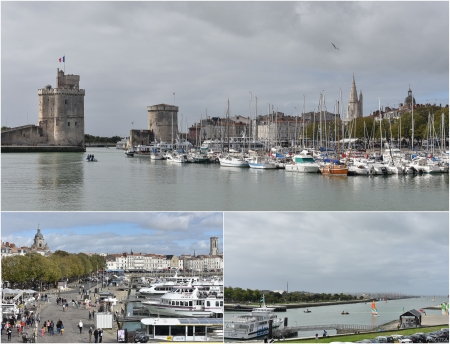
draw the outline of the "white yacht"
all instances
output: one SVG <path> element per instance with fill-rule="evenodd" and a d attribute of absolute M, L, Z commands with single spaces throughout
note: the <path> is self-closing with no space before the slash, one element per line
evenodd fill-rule
<path fill-rule="evenodd" d="M 223 298 L 215 293 L 210 293 L 201 291 L 201 287 L 195 286 L 178 286 L 171 291 L 165 294 L 159 299 L 154 301 L 150 300 L 141 302 L 143 306 L 147 308 L 151 314 L 179 317 L 194 317 L 198 318 L 205 317 L 223 317 Z"/>
<path fill-rule="evenodd" d="M 274 308 L 266 307 L 263 298 L 263 306 L 258 308 L 254 308 L 251 313 L 244 315 L 237 315 L 224 320 L 224 338 L 239 340 L 252 339 L 264 336 L 269 333 L 269 322 L 272 321 L 272 329 L 281 329 L 284 325 L 284 318 L 279 318 L 274 313 Z"/>
<path fill-rule="evenodd" d="M 227 155 L 227 156 L 223 158 L 219 158 L 219 161 L 221 166 L 230 167 L 249 167 L 249 165 L 247 161 L 243 158 L 238 156 Z"/>
<path fill-rule="evenodd" d="M 116 149 L 126 149 L 127 143 L 127 137 L 122 138 L 120 141 L 119 140 L 116 144 Z"/>
<path fill-rule="evenodd" d="M 271 160 L 266 156 L 262 156 L 258 155 L 253 157 L 247 161 L 250 168 L 261 169 L 276 169 L 277 167 L 275 161 Z"/>
<path fill-rule="evenodd" d="M 415 157 L 412 161 L 410 166 L 418 173 L 439 173 L 441 172 L 440 167 L 436 164 L 435 164 L 425 157 Z"/>
<path fill-rule="evenodd" d="M 285 170 L 288 172 L 299 172 L 314 173 L 318 173 L 319 171 L 319 166 L 312 156 L 303 152 L 299 153 L 301 154 L 295 155 L 293 156 L 292 163 L 287 163 L 285 166 Z"/>

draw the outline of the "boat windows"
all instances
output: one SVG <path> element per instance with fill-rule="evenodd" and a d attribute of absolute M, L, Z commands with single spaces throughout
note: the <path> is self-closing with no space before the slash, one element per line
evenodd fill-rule
<path fill-rule="evenodd" d="M 192 306 L 192 301 L 189 301 L 189 306 L 193 307 Z"/>
<path fill-rule="evenodd" d="M 206 304 L 209 308 L 210 305 L 210 301 L 207 301 Z"/>

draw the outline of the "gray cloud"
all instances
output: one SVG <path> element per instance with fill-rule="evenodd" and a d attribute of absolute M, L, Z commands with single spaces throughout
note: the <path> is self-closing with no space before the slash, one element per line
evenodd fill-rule
<path fill-rule="evenodd" d="M 349 96 L 352 74 L 354 72 L 358 90 L 363 89 L 365 115 L 378 108 L 378 96 L 383 105 L 395 106 L 406 97 L 409 83 L 418 102 L 448 103 L 448 63 L 449 57 L 448 2 L 50 2 L 7 2 L 2 5 L 2 125 L 16 126 L 28 123 L 37 123 L 37 89 L 54 83 L 59 56 L 66 55 L 66 73 L 80 74 L 80 86 L 86 89 L 85 109 L 86 117 L 85 132 L 96 135 L 127 135 L 130 128 L 147 128 L 146 106 L 161 103 L 173 103 L 172 92 L 176 93 L 176 104 L 190 125 L 202 115 L 223 116 L 227 98 L 230 98 L 232 115 L 248 115 L 249 91 L 258 97 L 258 113 L 265 113 L 269 103 L 289 115 L 302 107 L 305 94 L 307 111 L 317 108 L 319 93 L 325 91 L 328 110 L 332 108 L 342 88 L 344 104 Z M 330 46 L 332 41 L 339 47 L 339 51 Z"/>
<path fill-rule="evenodd" d="M 446 294 L 448 290 L 449 252 L 448 213 L 412 213 L 340 212 L 330 213 L 302 212 L 300 213 L 225 213 L 225 283 L 229 286 L 257 289 L 284 289 L 288 281 L 291 290 L 305 290 L 315 292 L 388 291 L 422 294 Z"/>

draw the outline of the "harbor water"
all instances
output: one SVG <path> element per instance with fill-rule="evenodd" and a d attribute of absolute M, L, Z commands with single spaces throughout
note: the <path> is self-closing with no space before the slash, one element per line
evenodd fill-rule
<path fill-rule="evenodd" d="M 155 161 L 145 157 L 126 157 L 123 151 L 113 148 L 88 148 L 86 153 L 7 153 L 1 155 L 2 191 L 2 211 L 243 211 L 328 211 L 332 210 L 365 211 L 449 211 L 449 174 L 336 177 L 317 174 L 286 172 L 282 170 L 262 170 L 222 167 L 218 164 L 179 164 L 168 161 Z M 95 155 L 99 162 L 85 162 L 88 153 Z"/>
<path fill-rule="evenodd" d="M 344 324 L 359 325 L 381 326 L 392 321 L 399 320 L 399 316 L 403 313 L 412 309 L 418 310 L 422 308 L 439 305 L 443 302 L 448 302 L 448 298 L 442 297 L 436 297 L 434 302 L 429 298 L 418 298 L 382 301 L 376 302 L 378 316 L 372 316 L 371 311 L 371 302 L 340 305 L 336 305 L 313 307 L 309 308 L 312 313 L 304 313 L 305 308 L 299 308 L 289 309 L 285 312 L 277 312 L 276 315 L 283 318 L 288 318 L 288 327 L 315 325 Z M 317 332 L 321 338 L 323 331 L 314 330 L 316 331 L 300 331 L 298 337 L 313 337 Z M 427 315 L 435 315 L 442 314 L 442 310 L 428 309 L 424 309 Z M 225 311 L 225 319 L 228 319 L 235 315 L 243 315 L 243 312 L 233 312 Z M 327 330 L 328 335 L 336 334 L 336 330 Z M 342 311 L 348 312 L 348 315 L 341 315 Z"/>

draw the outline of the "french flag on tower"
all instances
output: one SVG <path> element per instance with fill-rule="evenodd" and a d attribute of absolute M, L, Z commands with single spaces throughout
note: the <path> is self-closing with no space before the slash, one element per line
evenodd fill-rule
<path fill-rule="evenodd" d="M 63 58 L 59 58 L 59 62 L 62 63 L 60 62 L 65 62 L 65 56 L 61 57 Z"/>

